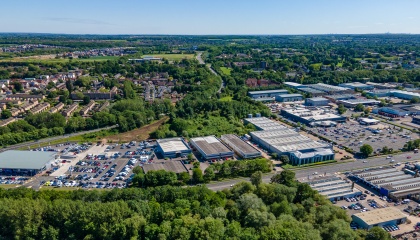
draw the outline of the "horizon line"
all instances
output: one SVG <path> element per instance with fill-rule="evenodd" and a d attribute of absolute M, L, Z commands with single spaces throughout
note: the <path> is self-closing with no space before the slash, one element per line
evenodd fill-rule
<path fill-rule="evenodd" d="M 156 34 L 148 33 L 140 33 L 136 34 L 132 33 L 120 33 L 122 34 L 110 33 L 107 34 L 103 33 L 59 33 L 37 32 L 0 32 L 0 35 L 5 34 L 32 34 L 61 35 L 84 35 L 107 36 L 134 36 L 138 35 L 143 36 L 302 36 L 325 35 L 420 35 L 420 33 L 393 33 L 387 32 L 383 33 L 312 33 L 290 34 L 268 34 L 270 33 L 264 34 L 180 34 L 176 34 L 154 33 Z"/>

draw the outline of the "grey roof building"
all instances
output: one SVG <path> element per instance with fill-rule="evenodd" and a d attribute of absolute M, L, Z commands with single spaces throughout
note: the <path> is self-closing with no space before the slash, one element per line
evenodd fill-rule
<path fill-rule="evenodd" d="M 234 134 L 227 134 L 221 136 L 221 140 L 227 144 L 230 148 L 234 150 L 236 154 L 243 158 L 254 158 L 259 157 L 261 156 L 261 152 L 259 151 L 251 145 L 247 143 Z"/>
<path fill-rule="evenodd" d="M 190 143 L 201 155 L 205 160 L 213 159 L 228 158 L 233 157 L 233 151 L 231 150 L 226 146 L 218 139 L 214 136 L 207 136 L 205 137 L 200 137 L 192 138 L 190 139 Z"/>
<path fill-rule="evenodd" d="M 0 175 L 27 175 L 32 176 L 36 174 L 41 171 L 49 169 L 54 162 L 55 158 L 55 152 L 28 151 L 24 151 L 11 150 L 0 153 Z"/>
<path fill-rule="evenodd" d="M 167 139 L 161 139 L 157 140 L 157 147 L 156 151 L 165 157 L 179 157 L 183 155 L 186 155 L 192 152 L 190 148 L 185 142 L 182 138 L 169 138 Z"/>

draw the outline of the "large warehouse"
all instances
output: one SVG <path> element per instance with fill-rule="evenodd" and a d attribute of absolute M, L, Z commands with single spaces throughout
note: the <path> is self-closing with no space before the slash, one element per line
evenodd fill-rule
<path fill-rule="evenodd" d="M 322 83 L 316 83 L 318 84 L 314 84 L 306 85 L 309 87 L 318 90 L 326 92 L 329 94 L 337 94 L 352 93 L 354 92 L 352 89 L 336 86 L 331 85 Z"/>
<path fill-rule="evenodd" d="M 312 125 L 317 122 L 333 121 L 336 122 L 345 122 L 347 118 L 333 113 L 328 109 L 313 107 L 296 107 L 294 108 L 290 108 L 282 109 L 280 114 L 284 117 L 293 121 L 298 122 L 309 125 Z"/>
<path fill-rule="evenodd" d="M 229 158 L 233 157 L 234 153 L 218 139 L 214 136 L 208 136 L 204 137 L 201 137 L 191 138 L 190 141 L 191 146 L 197 150 L 205 160 L 218 159 L 225 158 Z"/>
<path fill-rule="evenodd" d="M 332 177 L 323 177 L 306 182 L 311 186 L 311 188 L 317 191 L 322 195 L 325 196 L 332 201 L 336 201 L 341 200 L 348 198 L 362 195 L 362 193 L 358 188 L 353 188 L 351 184 L 336 176 Z"/>
<path fill-rule="evenodd" d="M 287 94 L 288 92 L 287 90 L 283 89 L 278 89 L 276 90 L 272 90 L 256 91 L 252 91 L 248 92 L 248 96 L 255 100 L 260 101 L 274 101 L 275 96 L 281 94 Z"/>
<path fill-rule="evenodd" d="M 265 117 L 256 117 L 254 118 L 248 118 L 244 119 L 244 123 L 247 124 L 251 124 L 255 126 L 258 130 L 273 130 L 284 129 L 287 127 L 275 121 L 273 121 Z"/>
<path fill-rule="evenodd" d="M 182 138 L 170 138 L 166 139 L 161 139 L 157 140 L 157 147 L 156 152 L 160 154 L 164 157 L 173 158 L 178 157 L 185 156 L 192 152 L 190 148 L 185 142 Z"/>
<path fill-rule="evenodd" d="M 237 136 L 233 134 L 227 134 L 221 136 L 221 140 L 225 143 L 232 149 L 233 149 L 236 154 L 245 159 L 250 158 L 254 158 L 261 157 L 261 152 L 259 151 L 255 148 L 241 139 Z"/>
<path fill-rule="evenodd" d="M 395 168 L 389 167 L 385 167 L 381 168 L 355 171 L 354 171 L 348 176 L 356 181 L 361 182 L 370 187 L 380 192 L 381 195 L 386 196 L 390 198 L 395 200 L 399 200 L 409 198 L 418 198 L 420 194 L 420 178 L 414 178 L 415 172 L 406 170 L 407 173 L 400 171 Z"/>
<path fill-rule="evenodd" d="M 55 152 L 29 151 L 24 151 L 11 150 L 0 153 L 0 175 L 4 175 L 25 176 L 33 176 L 42 171 L 50 169 L 55 160 Z"/>
<path fill-rule="evenodd" d="M 394 207 L 388 207 L 384 208 L 374 209 L 370 211 L 363 212 L 352 215 L 352 220 L 359 225 L 362 229 L 370 229 L 375 226 L 383 227 L 385 226 L 398 225 L 406 222 L 407 216 L 398 209 Z"/>

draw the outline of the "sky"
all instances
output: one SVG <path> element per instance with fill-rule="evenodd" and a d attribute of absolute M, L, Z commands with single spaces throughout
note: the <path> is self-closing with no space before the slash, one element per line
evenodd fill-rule
<path fill-rule="evenodd" d="M 420 34 L 420 1 L 415 0 L 286 0 L 113 0 L 9 0 L 1 2 L 0 27 L 0 32 L 53 33 L 82 34 L 157 34 L 222 35 L 259 34 L 280 35 L 295 34 L 356 34 L 379 33 L 403 33 Z"/>

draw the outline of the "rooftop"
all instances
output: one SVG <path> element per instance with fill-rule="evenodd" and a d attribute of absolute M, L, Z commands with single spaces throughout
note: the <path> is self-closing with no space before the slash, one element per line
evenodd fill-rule
<path fill-rule="evenodd" d="M 284 82 L 285 85 L 293 86 L 298 87 L 296 86 L 301 86 L 303 85 L 298 83 L 292 82 Z"/>
<path fill-rule="evenodd" d="M 201 137 L 191 138 L 190 141 L 194 143 L 207 155 L 219 154 L 220 153 L 233 152 L 222 143 L 214 136 L 207 136 L 205 137 Z"/>
<path fill-rule="evenodd" d="M 292 97 L 302 97 L 302 95 L 300 94 L 279 94 L 278 96 L 283 98 Z"/>
<path fill-rule="evenodd" d="M 43 168 L 46 164 L 54 158 L 55 152 L 30 151 L 9 150 L 4 152 L 0 153 L 0 169 L 39 169 Z"/>
<path fill-rule="evenodd" d="M 164 152 L 173 152 L 189 150 L 189 148 L 185 143 L 182 138 L 170 138 L 166 139 L 160 139 L 156 141 Z"/>
<path fill-rule="evenodd" d="M 308 98 L 305 100 L 316 101 L 330 101 L 328 99 L 321 97 L 314 97 L 312 98 Z"/>
<path fill-rule="evenodd" d="M 230 143 L 230 144 L 234 145 L 244 153 L 246 154 L 250 154 L 259 153 L 259 151 L 257 150 L 252 146 L 248 144 L 242 140 L 237 136 L 233 134 L 227 134 L 221 136 L 221 139 L 226 142 L 229 141 Z"/>
<path fill-rule="evenodd" d="M 247 93 L 249 94 L 258 94 L 273 93 L 286 93 L 289 91 L 285 89 L 277 89 L 275 90 L 269 90 L 255 91 L 251 91 Z"/>
<path fill-rule="evenodd" d="M 355 214 L 353 216 L 358 218 L 365 222 L 365 223 L 369 225 L 373 225 L 386 222 L 403 218 L 404 218 L 408 217 L 404 214 L 398 209 L 394 207 L 386 207 L 388 208 L 373 209 L 373 210 Z"/>
<path fill-rule="evenodd" d="M 318 94 L 323 94 L 327 92 L 325 92 L 320 90 L 307 87 L 303 87 L 305 88 L 300 88 L 297 90 L 304 92 Z"/>

